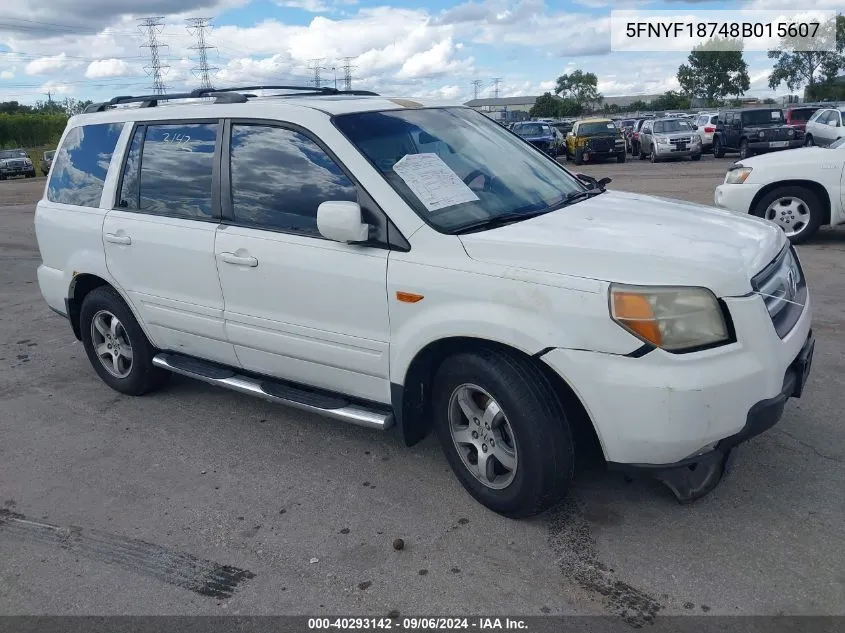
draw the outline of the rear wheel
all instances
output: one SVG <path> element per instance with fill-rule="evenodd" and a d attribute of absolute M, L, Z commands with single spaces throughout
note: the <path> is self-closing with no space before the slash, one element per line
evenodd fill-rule
<path fill-rule="evenodd" d="M 83 301 L 80 313 L 80 331 L 84 348 L 91 364 L 102 380 L 112 388 L 124 394 L 138 396 L 148 392 L 163 384 L 171 374 L 153 366 L 152 361 L 155 351 L 126 303 L 112 287 L 102 286 L 91 291 Z"/>
<path fill-rule="evenodd" d="M 489 349 L 455 355 L 444 362 L 436 374 L 433 391 L 434 424 L 448 462 L 463 486 L 476 500 L 495 512 L 514 518 L 530 516 L 548 508 L 564 496 L 574 473 L 574 447 L 568 422 L 558 398 L 540 371 L 528 361 L 508 353 Z"/>
<path fill-rule="evenodd" d="M 753 212 L 757 216 L 767 219 L 779 225 L 792 243 L 800 243 L 805 241 L 815 234 L 822 222 L 823 208 L 818 196 L 810 190 L 799 186 L 787 186 L 775 189 L 760 199 Z"/>

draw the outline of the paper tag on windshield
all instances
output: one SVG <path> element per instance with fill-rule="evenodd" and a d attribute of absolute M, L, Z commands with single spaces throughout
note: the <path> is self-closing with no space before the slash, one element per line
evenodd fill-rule
<path fill-rule="evenodd" d="M 770 113 L 772 119 L 780 119 L 780 112 L 778 111 L 773 111 Z"/>
<path fill-rule="evenodd" d="M 406 184 L 426 208 L 430 212 L 468 202 L 479 201 L 478 197 L 436 153 L 423 153 L 421 154 L 408 154 L 394 164 L 393 170 Z"/>

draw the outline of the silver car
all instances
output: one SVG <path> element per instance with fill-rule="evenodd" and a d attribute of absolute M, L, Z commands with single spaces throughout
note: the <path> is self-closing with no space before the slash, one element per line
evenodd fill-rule
<path fill-rule="evenodd" d="M 645 122 L 640 130 L 639 139 L 640 151 L 639 155 L 640 159 L 650 158 L 653 163 L 668 159 L 689 157 L 694 161 L 701 160 L 702 150 L 701 139 L 692 123 L 682 119 L 674 118 L 662 118 Z"/>

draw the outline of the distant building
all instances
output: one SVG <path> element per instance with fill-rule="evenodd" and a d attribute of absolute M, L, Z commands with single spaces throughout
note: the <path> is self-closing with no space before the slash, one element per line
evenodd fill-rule
<path fill-rule="evenodd" d="M 514 121 L 525 120 L 529 118 L 528 114 L 539 96 L 521 96 L 517 97 L 489 98 L 474 99 L 463 104 L 483 113 L 498 121 L 510 122 Z"/>
<path fill-rule="evenodd" d="M 664 96 L 660 94 L 653 94 L 649 95 L 617 96 L 604 97 L 599 109 L 606 105 L 610 106 L 615 105 L 623 109 L 638 101 L 647 103 Z"/>

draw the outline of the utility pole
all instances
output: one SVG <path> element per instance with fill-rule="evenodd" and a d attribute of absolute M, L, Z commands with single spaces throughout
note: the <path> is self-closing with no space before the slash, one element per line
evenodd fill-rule
<path fill-rule="evenodd" d="M 494 88 L 494 98 L 499 98 L 499 86 L 503 78 L 499 77 L 495 77 L 492 81 Z"/>
<path fill-rule="evenodd" d="M 481 87 L 483 83 L 481 80 L 477 79 L 472 82 L 473 90 L 473 99 L 476 100 L 479 98 L 479 94 Z"/>
<path fill-rule="evenodd" d="M 196 36 L 196 44 L 189 49 L 198 51 L 198 66 L 192 69 L 196 77 L 200 79 L 200 87 L 206 89 L 211 89 L 212 87 L 210 76 L 211 71 L 215 71 L 219 69 L 215 67 L 209 67 L 208 60 L 207 51 L 216 48 L 207 44 L 206 31 L 211 31 L 210 18 L 204 18 L 196 17 L 187 19 L 187 31 Z"/>
<path fill-rule="evenodd" d="M 310 60 L 308 67 L 312 71 L 313 75 L 313 83 L 316 88 L 320 88 L 322 84 L 321 77 L 321 71 L 326 68 L 322 65 L 323 60 L 319 58 L 317 58 Z"/>
<path fill-rule="evenodd" d="M 344 78 L 344 90 L 349 91 L 352 89 L 352 71 L 356 68 L 352 63 L 353 57 L 342 57 L 343 64 Z"/>
<path fill-rule="evenodd" d="M 158 39 L 158 35 L 161 31 L 164 24 L 162 16 L 141 18 L 139 27 L 143 33 L 147 35 L 147 43 L 141 45 L 141 48 L 150 48 L 150 65 L 143 68 L 153 79 L 153 94 L 165 94 L 166 90 L 162 78 L 163 70 L 169 69 L 169 65 L 162 65 L 159 55 L 159 48 L 168 46 L 159 43 Z"/>

